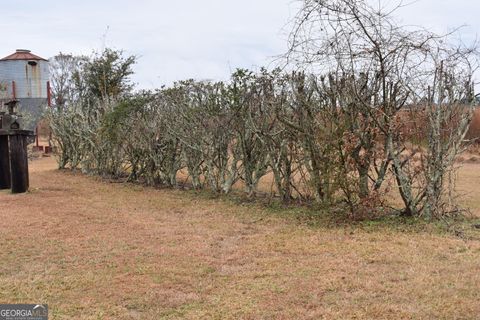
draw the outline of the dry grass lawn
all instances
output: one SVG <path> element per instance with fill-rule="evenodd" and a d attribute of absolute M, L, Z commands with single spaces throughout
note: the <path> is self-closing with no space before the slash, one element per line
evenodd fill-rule
<path fill-rule="evenodd" d="M 55 162 L 51 157 L 31 162 L 31 192 L 23 195 L 12 195 L 5 191 L 0 191 L 0 303 L 48 303 L 52 319 L 384 319 L 480 319 L 480 240 L 465 240 L 448 233 L 409 230 L 402 232 L 389 227 L 368 228 L 364 226 L 346 227 L 309 226 L 255 205 L 237 205 L 221 199 L 209 199 L 186 192 L 171 190 L 156 190 L 139 186 L 110 183 L 94 178 L 55 170 Z M 477 211 L 480 207 L 480 164 L 469 164 L 461 173 L 467 203 Z"/>

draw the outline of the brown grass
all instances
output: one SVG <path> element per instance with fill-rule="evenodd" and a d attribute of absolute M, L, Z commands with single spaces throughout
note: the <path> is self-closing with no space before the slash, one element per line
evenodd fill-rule
<path fill-rule="evenodd" d="M 23 195 L 12 195 L 5 191 L 0 192 L 0 303 L 49 303 L 52 319 L 320 319 L 478 319 L 480 312 L 480 242 L 476 240 L 462 240 L 452 235 L 433 232 L 400 232 L 390 228 L 342 227 L 311 227 L 297 223 L 292 219 L 276 216 L 257 206 L 243 206 L 173 190 L 156 190 L 139 186 L 108 183 L 98 179 L 55 170 L 53 158 L 44 158 L 31 163 L 31 192 Z M 480 165 L 469 164 L 461 174 L 464 190 L 471 190 L 466 203 L 479 209 L 478 184 L 480 177 Z"/>

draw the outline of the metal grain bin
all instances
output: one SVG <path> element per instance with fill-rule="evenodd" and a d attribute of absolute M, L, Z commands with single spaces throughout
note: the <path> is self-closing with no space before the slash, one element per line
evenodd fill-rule
<path fill-rule="evenodd" d="M 8 100 L 17 99 L 20 103 L 20 112 L 24 114 L 25 119 L 26 129 L 33 129 L 48 102 L 49 94 L 49 69 L 48 60 L 31 53 L 29 50 L 18 49 L 16 52 L 0 60 L 0 102 L 2 103 Z"/>

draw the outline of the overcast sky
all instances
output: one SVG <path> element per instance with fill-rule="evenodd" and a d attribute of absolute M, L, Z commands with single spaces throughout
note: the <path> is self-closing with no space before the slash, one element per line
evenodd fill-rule
<path fill-rule="evenodd" d="M 3 36 L 0 52 L 1 57 L 8 55 L 18 48 L 30 49 L 35 54 L 48 58 L 58 53 L 89 54 L 94 50 L 101 50 L 104 45 L 123 50 L 128 54 L 133 54 L 139 57 L 134 80 L 142 88 L 154 88 L 178 80 L 190 78 L 201 79 L 227 79 L 232 70 L 239 67 L 253 69 L 270 64 L 274 57 L 286 51 L 286 40 L 289 29 L 288 24 L 299 8 L 298 0 L 94 0 L 0 0 L 2 4 L 0 26 Z M 480 0 L 420 0 L 401 10 L 400 17 L 405 23 L 421 25 L 437 32 L 444 32 L 461 25 L 468 25 L 462 32 L 462 38 L 470 42 L 480 30 Z"/>

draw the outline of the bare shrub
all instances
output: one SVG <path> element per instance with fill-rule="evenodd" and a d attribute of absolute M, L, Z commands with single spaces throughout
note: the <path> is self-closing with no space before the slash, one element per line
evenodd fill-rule
<path fill-rule="evenodd" d="M 237 70 L 227 82 L 183 81 L 156 91 L 130 94 L 131 84 L 124 79 L 105 87 L 94 68 L 97 63 L 102 69 L 118 60 L 126 69 L 111 69 L 126 78 L 135 59 L 123 59 L 107 50 L 105 57 L 97 57 L 87 64 L 89 91 L 79 85 L 76 101 L 51 111 L 49 118 L 60 154 L 60 167 L 81 168 L 84 172 L 115 177 L 127 176 L 130 181 L 173 187 L 178 186 L 179 172 L 187 172 L 194 189 L 207 188 L 217 193 L 230 193 L 237 182 L 243 182 L 247 197 L 256 198 L 260 178 L 272 174 L 276 194 L 286 204 L 294 201 L 314 203 L 327 208 L 347 208 L 350 218 L 357 219 L 383 214 L 389 206 L 386 196 L 394 184 L 403 205 L 394 209 L 404 215 L 441 218 L 457 211 L 453 198 L 455 158 L 463 149 L 475 99 L 473 87 L 475 48 L 452 47 L 447 38 L 422 30 L 412 30 L 397 24 L 389 8 L 378 9 L 370 6 L 367 1 L 333 0 L 305 0 L 291 39 L 288 60 L 300 67 L 294 72 Z"/>

